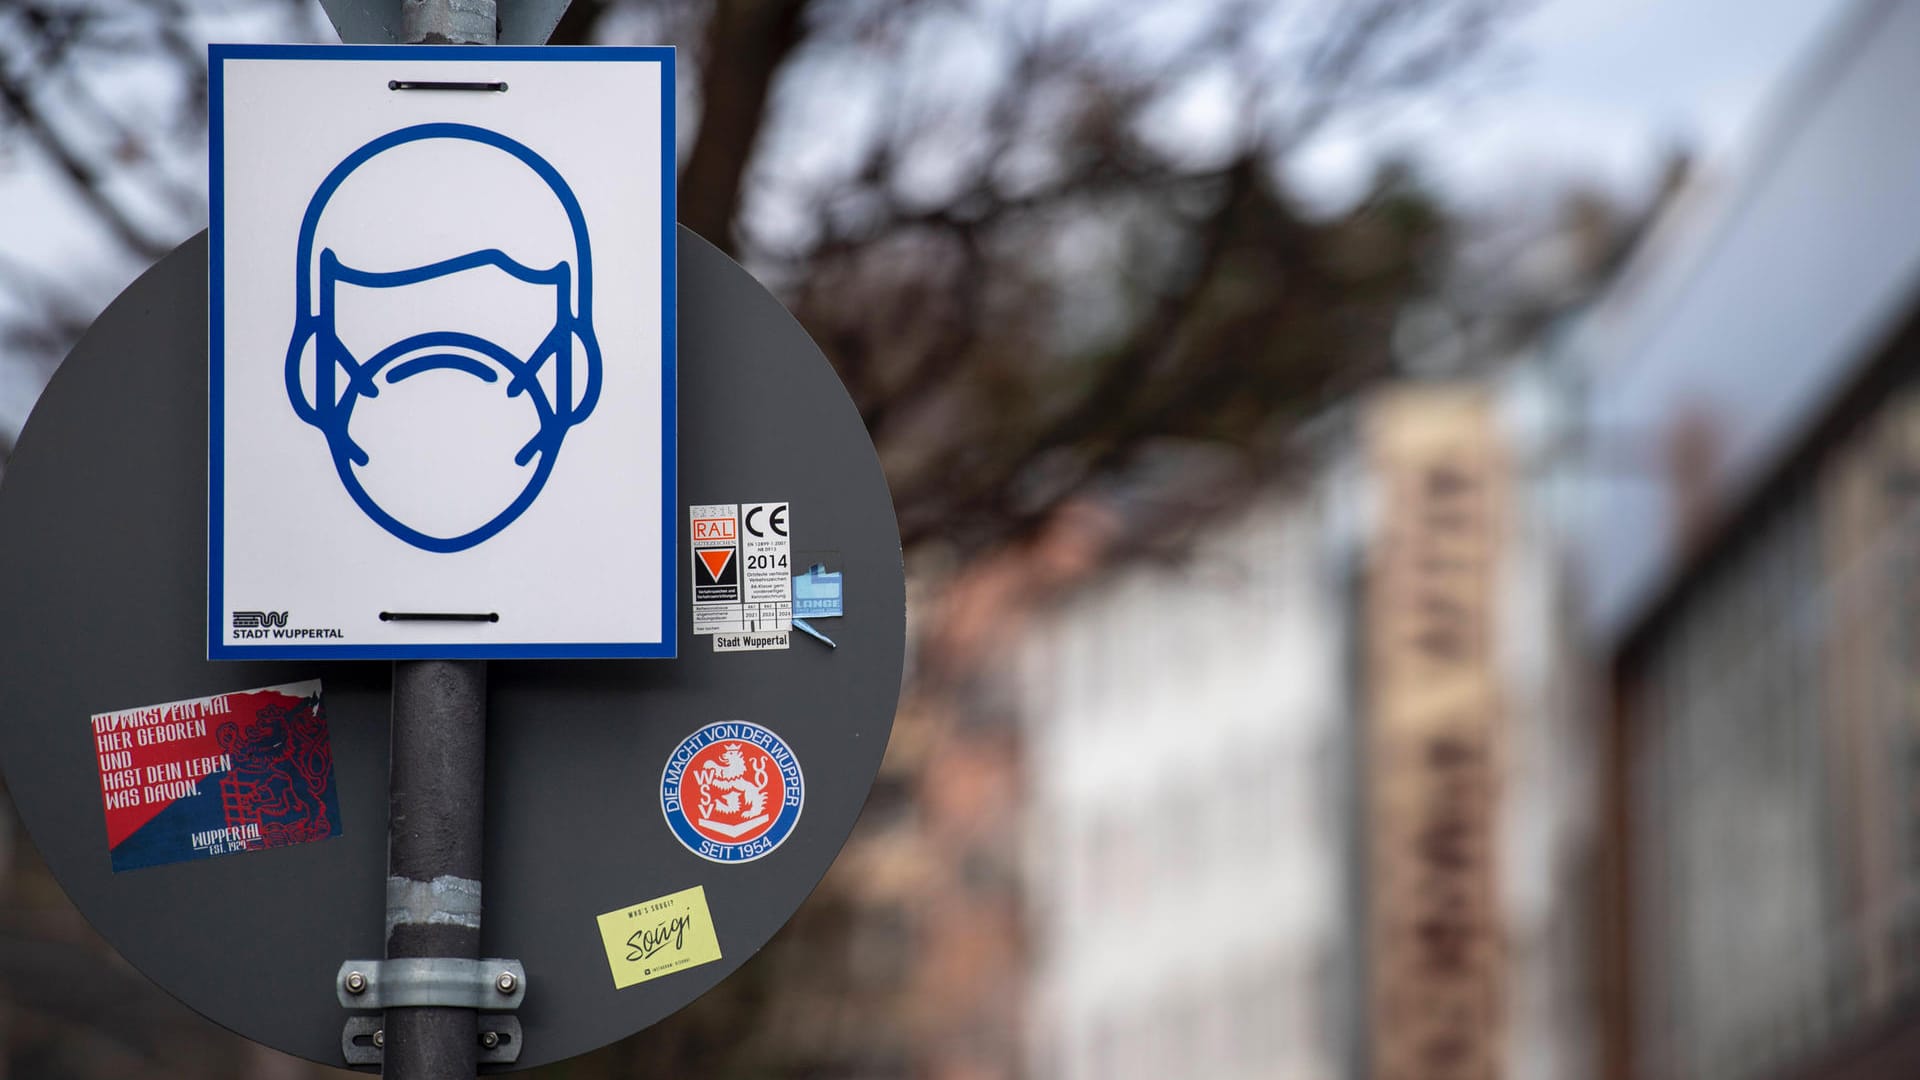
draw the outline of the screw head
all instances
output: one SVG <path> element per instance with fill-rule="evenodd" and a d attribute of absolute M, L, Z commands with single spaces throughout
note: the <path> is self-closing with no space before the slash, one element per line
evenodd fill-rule
<path fill-rule="evenodd" d="M 384 1045 L 384 1029 L 377 1029 L 372 1036 L 372 1043 L 377 1048 L 382 1048 Z"/>
<path fill-rule="evenodd" d="M 514 973 L 509 971 L 500 973 L 496 980 L 495 985 L 498 991 L 503 994 L 512 994 L 518 986 L 518 981 Z"/>
<path fill-rule="evenodd" d="M 345 981 L 345 986 L 349 993 L 356 994 L 364 993 L 368 986 L 368 981 L 364 973 L 358 971 L 348 972 Z"/>
<path fill-rule="evenodd" d="M 500 1039 L 499 1033 L 494 1031 L 485 1031 L 480 1034 L 480 1042 L 483 1047 L 490 1050 L 495 1049 L 499 1045 Z"/>

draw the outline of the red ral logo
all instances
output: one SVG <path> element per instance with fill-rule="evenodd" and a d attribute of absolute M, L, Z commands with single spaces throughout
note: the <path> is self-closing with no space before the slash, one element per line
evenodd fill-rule
<path fill-rule="evenodd" d="M 769 830 L 781 811 L 786 796 L 784 780 L 768 754 L 751 742 L 722 740 L 705 747 L 691 759 L 681 775 L 679 794 L 681 812 L 699 835 L 721 844 L 739 844 L 758 838 Z"/>
<path fill-rule="evenodd" d="M 728 517 L 698 519 L 692 519 L 692 536 L 694 540 L 732 541 L 736 539 L 736 519 Z"/>

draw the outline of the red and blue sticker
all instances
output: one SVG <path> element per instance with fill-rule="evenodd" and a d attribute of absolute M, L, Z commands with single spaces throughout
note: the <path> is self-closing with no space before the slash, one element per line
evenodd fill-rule
<path fill-rule="evenodd" d="M 684 739 L 669 756 L 661 781 L 661 805 L 669 828 L 684 847 L 696 855 L 717 863 L 738 863 L 756 860 L 774 851 L 792 834 L 804 806 L 804 779 L 799 762 L 788 744 L 771 730 L 749 721 L 709 723 Z"/>
<path fill-rule="evenodd" d="M 342 834 L 331 749 L 319 680 L 99 714 L 91 718 L 113 871 L 119 871 L 321 840 Z"/>

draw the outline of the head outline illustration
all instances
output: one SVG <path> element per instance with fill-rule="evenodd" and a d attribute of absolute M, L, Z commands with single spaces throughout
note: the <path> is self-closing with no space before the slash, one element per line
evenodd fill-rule
<path fill-rule="evenodd" d="M 462 123 L 438 122 L 403 127 L 366 142 L 334 167 L 316 189 L 302 217 L 296 253 L 296 314 L 283 370 L 288 400 L 299 419 L 323 433 L 341 485 L 365 515 L 394 537 L 425 551 L 450 554 L 478 546 L 514 522 L 533 504 L 546 484 L 566 434 L 593 414 L 601 392 L 602 358 L 592 321 L 592 265 L 589 234 L 578 200 L 562 176 L 548 161 L 520 142 L 488 129 Z M 332 199 L 356 172 L 388 151 L 446 139 L 491 148 L 507 158 L 536 177 L 567 218 L 567 255 L 551 266 L 530 266 L 497 247 L 481 247 L 414 266 L 377 270 L 349 265 L 319 236 Z M 538 414 L 538 430 L 513 456 L 514 467 L 534 466 L 513 501 L 483 522 L 453 536 L 430 535 L 379 503 L 354 471 L 372 460 L 348 432 L 356 404 L 380 396 L 379 375 L 392 384 L 430 370 L 453 369 L 493 383 L 500 374 L 478 357 L 485 357 L 506 374 L 505 395 L 511 399 L 526 395 Z M 554 288 L 556 299 L 554 321 L 529 356 L 520 356 L 485 337 L 460 330 L 436 330 L 408 335 L 365 357 L 354 356 L 342 342 L 335 323 L 334 287 L 337 282 L 372 289 L 400 288 L 482 267 L 492 267 L 523 283 Z M 554 386 L 550 397 L 543 376 Z"/>

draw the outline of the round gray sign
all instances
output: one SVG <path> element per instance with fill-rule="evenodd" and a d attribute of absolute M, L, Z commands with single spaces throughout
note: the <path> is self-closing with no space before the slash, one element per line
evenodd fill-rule
<path fill-rule="evenodd" d="M 207 249 L 204 233 L 181 246 L 129 287 L 94 324 L 53 379 L 21 436 L 0 493 L 0 759 L 24 823 L 75 904 L 132 964 L 197 1011 L 251 1039 L 321 1063 L 340 1065 L 343 1012 L 334 985 L 342 961 L 380 957 L 384 941 L 390 664 L 367 662 L 212 662 L 206 661 Z M 636 1032 L 692 1001 L 758 951 L 802 903 L 843 846 L 875 775 L 892 726 L 904 658 L 904 576 L 890 494 L 858 413 L 819 350 L 769 293 L 719 251 L 682 229 L 679 238 L 680 491 L 683 505 L 788 502 L 794 562 L 804 570 L 812 554 L 844 576 L 844 616 L 821 622 L 837 649 L 796 632 L 787 651 L 720 652 L 693 631 L 683 591 L 675 661 L 496 661 L 489 671 L 483 955 L 521 960 L 527 973 L 520 1069 L 583 1053 Z M 341 827 L 327 839 L 116 871 L 111 858 L 94 714 L 320 679 Z M 722 862 L 702 856 L 662 810 L 667 766 L 714 723 L 773 735 L 795 763 L 782 790 L 804 800 L 774 847 Z M 619 987 L 598 916 L 701 886 L 721 957 Z M 262 507 L 300 529 L 301 506 Z"/>

